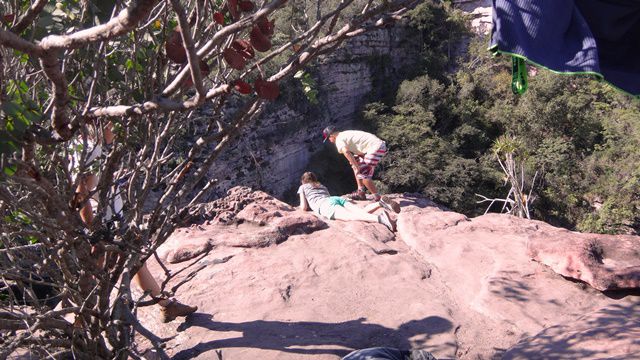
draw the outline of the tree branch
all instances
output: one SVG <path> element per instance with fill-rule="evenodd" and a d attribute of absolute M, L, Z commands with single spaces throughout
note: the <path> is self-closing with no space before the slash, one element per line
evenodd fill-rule
<path fill-rule="evenodd" d="M 148 101 L 142 104 L 136 105 L 118 105 L 99 108 L 92 108 L 87 114 L 88 117 L 115 117 L 135 115 L 140 115 L 153 112 L 157 112 L 182 111 L 190 109 L 197 108 L 199 104 L 193 101 L 175 101 L 164 98 L 159 98 L 155 101 Z M 206 94 L 205 99 L 212 99 L 231 90 L 231 86 L 226 83 L 215 88 L 210 89 Z"/>
<path fill-rule="evenodd" d="M 0 29 L 0 45 L 1 45 L 20 51 L 35 57 L 39 57 L 43 55 L 43 51 L 42 47 L 23 39 L 17 35 L 12 32 Z"/>
<path fill-rule="evenodd" d="M 117 17 L 113 18 L 107 23 L 82 30 L 66 35 L 49 35 L 41 40 L 40 45 L 44 50 L 57 49 L 66 49 L 66 50 L 78 48 L 94 42 L 102 41 L 106 41 L 125 34 L 134 29 L 138 23 L 148 16 L 158 1 L 159 0 L 139 0 L 120 12 Z"/>
<path fill-rule="evenodd" d="M 253 25 L 257 19 L 267 16 L 283 5 L 288 0 L 274 0 L 266 6 L 262 8 L 252 15 L 241 19 L 230 25 L 224 27 L 215 33 L 211 39 L 205 43 L 197 53 L 200 58 L 206 59 L 207 57 L 213 49 L 224 41 L 231 35 L 241 31 Z M 175 77 L 173 81 L 163 90 L 162 95 L 166 97 L 172 95 L 177 91 L 178 91 L 182 82 L 189 71 L 188 67 L 183 67 Z"/>
<path fill-rule="evenodd" d="M 27 11 L 19 20 L 10 30 L 15 33 L 18 34 L 24 31 L 33 21 L 40 13 L 48 2 L 48 0 L 37 0 Z"/>
<path fill-rule="evenodd" d="M 202 76 L 199 64 L 199 59 L 196 53 L 190 28 L 184 8 L 181 5 L 179 0 L 171 0 L 172 5 L 178 17 L 178 22 L 181 30 L 180 32 L 184 47 L 186 51 L 187 57 L 192 79 L 197 91 L 197 95 L 194 101 L 196 104 L 200 104 L 204 100 L 205 94 L 205 90 L 202 83 Z"/>

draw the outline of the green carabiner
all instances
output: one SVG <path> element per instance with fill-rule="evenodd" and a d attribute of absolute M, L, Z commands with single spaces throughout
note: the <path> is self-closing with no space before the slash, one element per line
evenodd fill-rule
<path fill-rule="evenodd" d="M 525 93 L 528 87 L 527 74 L 526 64 L 524 59 L 512 55 L 512 85 L 511 83 L 512 92 L 517 95 L 521 95 Z"/>

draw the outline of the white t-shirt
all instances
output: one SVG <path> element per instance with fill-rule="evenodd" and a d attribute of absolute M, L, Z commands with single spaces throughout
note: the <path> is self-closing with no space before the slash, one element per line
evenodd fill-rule
<path fill-rule="evenodd" d="M 346 131 L 340 131 L 336 138 L 335 144 L 339 152 L 343 153 L 345 149 L 350 152 L 359 155 L 370 154 L 374 153 L 379 149 L 383 142 L 383 141 L 374 135 L 363 131 L 355 130 L 348 130 Z"/>
<path fill-rule="evenodd" d="M 320 213 L 320 209 L 322 202 L 330 197 L 328 190 L 324 185 L 314 186 L 311 184 L 304 184 L 299 187 L 297 194 L 303 194 L 305 197 L 310 208 L 316 213 Z"/>

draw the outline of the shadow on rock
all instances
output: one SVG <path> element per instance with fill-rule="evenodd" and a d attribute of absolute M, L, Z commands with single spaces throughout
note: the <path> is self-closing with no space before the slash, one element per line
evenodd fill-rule
<path fill-rule="evenodd" d="M 449 209 L 432 201 L 423 195 L 418 193 L 403 193 L 401 197 L 395 197 L 394 200 L 398 201 L 401 207 L 402 208 L 410 206 L 414 206 L 418 208 L 424 208 L 433 207 L 445 211 L 450 211 Z"/>
<path fill-rule="evenodd" d="M 628 296 L 634 296 L 639 298 L 640 300 L 640 288 L 636 288 L 638 289 L 632 289 L 614 290 L 604 291 L 603 294 L 608 297 L 612 299 L 618 300 L 623 299 Z"/>
<path fill-rule="evenodd" d="M 268 321 L 259 320 L 239 323 L 219 322 L 213 321 L 210 314 L 196 313 L 191 316 L 188 323 L 182 324 L 178 330 L 183 331 L 190 327 L 201 327 L 212 331 L 225 332 L 241 332 L 241 336 L 211 341 L 199 344 L 189 349 L 183 350 L 174 355 L 173 359 L 188 359 L 211 350 L 226 348 L 256 348 L 303 354 L 331 354 L 343 357 L 354 349 L 359 349 L 378 346 L 391 346 L 401 349 L 419 348 L 425 345 L 433 335 L 447 332 L 452 329 L 452 324 L 449 320 L 436 316 L 432 316 L 419 320 L 412 320 L 401 325 L 398 329 L 394 329 L 371 323 L 366 323 L 364 318 L 337 323 Z"/>
<path fill-rule="evenodd" d="M 603 358 L 614 359 L 630 359 L 640 357 L 640 322 L 637 315 L 640 311 L 640 303 L 630 305 L 614 304 L 605 307 L 574 322 L 555 326 L 546 329 L 534 336 L 523 340 L 505 353 L 502 359 L 599 359 Z"/>
<path fill-rule="evenodd" d="M 516 280 L 520 273 L 513 271 L 502 271 L 489 280 L 490 291 L 494 294 L 502 298 L 522 303 L 530 301 L 529 296 L 532 288 L 523 281 Z"/>

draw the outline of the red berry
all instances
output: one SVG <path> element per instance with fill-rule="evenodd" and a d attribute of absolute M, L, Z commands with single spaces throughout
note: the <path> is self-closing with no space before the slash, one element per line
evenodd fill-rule
<path fill-rule="evenodd" d="M 220 12 L 216 12 L 213 14 L 213 18 L 215 22 L 221 25 L 224 25 L 224 15 Z"/>
<path fill-rule="evenodd" d="M 233 69 L 240 70 L 244 68 L 246 64 L 246 61 L 242 55 L 232 48 L 228 48 L 223 51 L 223 56 L 225 60 Z"/>
<path fill-rule="evenodd" d="M 253 2 L 252 2 L 248 0 L 243 0 L 239 2 L 238 5 L 241 11 L 245 12 L 249 12 L 254 10 L 255 7 Z"/>
<path fill-rule="evenodd" d="M 259 97 L 268 100 L 275 100 L 279 95 L 279 86 L 277 82 L 267 81 L 263 79 L 257 78 L 254 84 L 255 90 Z"/>
<path fill-rule="evenodd" d="M 239 93 L 244 94 L 250 94 L 252 90 L 251 85 L 246 82 L 239 79 L 235 81 L 234 86 L 234 87 Z"/>

